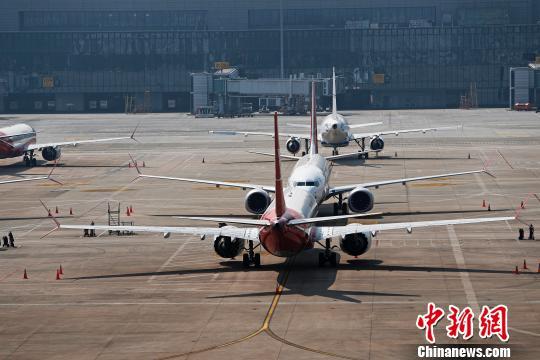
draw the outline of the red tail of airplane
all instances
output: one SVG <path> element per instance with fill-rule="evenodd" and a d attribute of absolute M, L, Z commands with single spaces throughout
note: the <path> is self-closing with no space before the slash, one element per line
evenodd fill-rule
<path fill-rule="evenodd" d="M 275 196 L 276 204 L 275 209 L 276 213 L 276 217 L 279 218 L 285 213 L 286 207 L 283 189 L 283 184 L 281 174 L 280 149 L 279 141 L 278 118 L 277 111 L 274 114 L 274 131 L 275 171 Z"/>
<path fill-rule="evenodd" d="M 318 154 L 318 139 L 317 128 L 316 105 L 316 84 L 314 80 L 312 83 L 312 89 L 311 112 L 311 132 L 310 147 L 309 154 Z"/>

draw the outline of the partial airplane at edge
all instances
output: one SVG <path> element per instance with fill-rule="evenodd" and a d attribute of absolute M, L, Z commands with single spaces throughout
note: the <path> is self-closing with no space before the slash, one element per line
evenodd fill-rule
<path fill-rule="evenodd" d="M 61 148 L 65 146 L 76 146 L 81 144 L 105 142 L 128 139 L 134 139 L 136 129 L 130 136 L 124 137 L 107 138 L 99 139 L 70 141 L 46 143 L 38 144 L 36 137 L 36 131 L 28 125 L 24 124 L 18 124 L 7 127 L 0 128 L 0 159 L 11 158 L 23 156 L 23 161 L 26 166 L 36 166 L 37 162 L 35 156 L 35 151 L 41 151 L 43 158 L 47 161 L 55 161 L 59 159 L 61 155 Z"/>
<path fill-rule="evenodd" d="M 353 141 L 357 143 L 361 150 L 357 153 L 344 154 L 341 158 L 357 156 L 368 158 L 370 152 L 379 152 L 383 150 L 385 145 L 382 135 L 397 135 L 407 133 L 423 133 L 440 130 L 450 130 L 460 128 L 458 127 L 420 128 L 416 129 L 394 130 L 389 130 L 366 133 L 353 133 L 352 129 L 383 124 L 379 122 L 350 125 L 347 121 L 344 116 L 337 112 L 336 78 L 335 71 L 333 67 L 332 113 L 325 117 L 319 129 L 319 134 L 318 139 L 322 146 L 333 148 L 332 155 L 339 155 L 338 148 L 347 146 Z M 301 140 L 304 140 L 306 149 L 304 153 L 308 151 L 309 134 L 281 133 L 278 136 L 287 137 L 286 148 L 293 156 L 301 150 Z M 214 130 L 209 133 L 224 135 L 247 135 L 275 136 L 273 133 L 259 132 L 250 132 L 219 130 Z M 311 125 L 297 124 L 288 124 L 294 127 L 309 128 Z M 369 149 L 367 151 L 366 142 L 369 138 Z"/>
<path fill-rule="evenodd" d="M 331 189 L 328 184 L 332 166 L 325 158 L 318 154 L 317 132 L 313 83 L 311 146 L 309 153 L 301 158 L 295 165 L 286 188 L 284 188 L 281 172 L 281 165 L 278 136 L 274 136 L 275 185 L 271 187 L 249 184 L 237 184 L 205 180 L 181 179 L 187 181 L 253 189 L 266 194 L 266 191 L 275 193 L 275 199 L 267 206 L 259 219 L 200 217 L 176 217 L 179 218 L 220 223 L 219 227 L 118 226 L 102 225 L 62 225 L 53 217 L 56 227 L 50 232 L 60 229 L 91 229 L 103 231 L 126 231 L 163 233 L 167 239 L 171 233 L 179 234 L 198 235 L 203 240 L 208 236 L 213 236 L 215 253 L 224 258 L 233 258 L 248 250 L 243 255 L 243 265 L 248 268 L 251 264 L 260 267 L 260 253 L 254 253 L 260 245 L 273 255 L 281 257 L 291 257 L 324 241 L 324 253 L 319 253 L 319 266 L 329 262 L 334 266 L 338 263 L 336 253 L 331 251 L 331 239 L 339 238 L 341 250 L 353 256 L 361 255 L 369 250 L 372 239 L 379 231 L 399 229 L 405 229 L 410 233 L 413 228 L 480 223 L 512 220 L 515 217 L 496 217 L 376 224 L 366 225 L 357 223 L 340 226 L 321 226 L 316 224 L 327 221 L 365 216 L 361 214 L 323 217 L 317 217 L 320 204 L 334 193 L 357 187 L 357 185 Z M 278 134 L 278 115 L 274 113 L 274 134 Z M 243 227 L 230 226 L 225 224 L 239 224 Z M 408 178 L 396 182 L 407 182 Z M 263 195 L 260 200 L 266 200 Z"/>

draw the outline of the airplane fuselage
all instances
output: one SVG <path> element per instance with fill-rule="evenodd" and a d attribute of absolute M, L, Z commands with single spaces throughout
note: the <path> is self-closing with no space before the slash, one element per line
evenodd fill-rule
<path fill-rule="evenodd" d="M 352 136 L 349 125 L 345 118 L 341 115 L 337 113 L 333 113 L 325 117 L 319 129 L 319 134 L 320 141 L 322 146 L 335 148 L 348 146 Z"/>
<path fill-rule="evenodd" d="M 11 158 L 20 156 L 26 153 L 28 146 L 36 143 L 36 131 L 31 127 L 25 124 L 16 124 L 8 127 L 0 128 L 0 159 Z"/>
<path fill-rule="evenodd" d="M 303 250 L 312 248 L 314 243 L 309 236 L 310 230 L 306 231 L 306 227 L 285 225 L 288 220 L 314 217 L 317 213 L 320 205 L 327 197 L 329 189 L 328 181 L 331 174 L 331 164 L 323 157 L 317 154 L 310 154 L 301 158 L 295 166 L 284 191 L 286 210 L 284 215 L 277 219 L 274 200 L 263 215 L 262 219 L 269 220 L 273 225 L 262 229 L 260 233 L 260 240 L 262 245 L 267 251 L 276 256 L 285 257 L 293 256 Z"/>

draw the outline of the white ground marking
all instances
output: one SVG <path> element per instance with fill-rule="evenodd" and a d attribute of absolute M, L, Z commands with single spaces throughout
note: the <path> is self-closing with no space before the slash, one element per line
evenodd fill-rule
<path fill-rule="evenodd" d="M 162 272 L 173 260 L 186 246 L 186 245 L 190 243 L 190 240 L 186 240 L 183 244 L 181 244 L 177 250 L 166 260 L 156 272 Z M 149 283 L 156 279 L 156 275 L 152 275 L 149 279 L 148 281 Z"/>
<path fill-rule="evenodd" d="M 460 271 L 460 276 L 464 290 L 465 290 L 467 300 L 470 306 L 474 313 L 479 314 L 480 310 L 475 292 L 471 281 L 470 280 L 468 272 L 464 271 Z M 466 266 L 465 261 L 461 247 L 453 226 L 448 224 L 447 229 L 454 256 L 458 269 L 462 270 L 466 270 Z"/>

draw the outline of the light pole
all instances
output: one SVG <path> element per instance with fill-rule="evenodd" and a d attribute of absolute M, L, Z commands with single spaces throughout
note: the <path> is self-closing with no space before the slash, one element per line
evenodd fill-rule
<path fill-rule="evenodd" d="M 280 78 L 283 79 L 284 77 L 284 35 L 283 8 L 283 0 L 280 0 Z"/>

